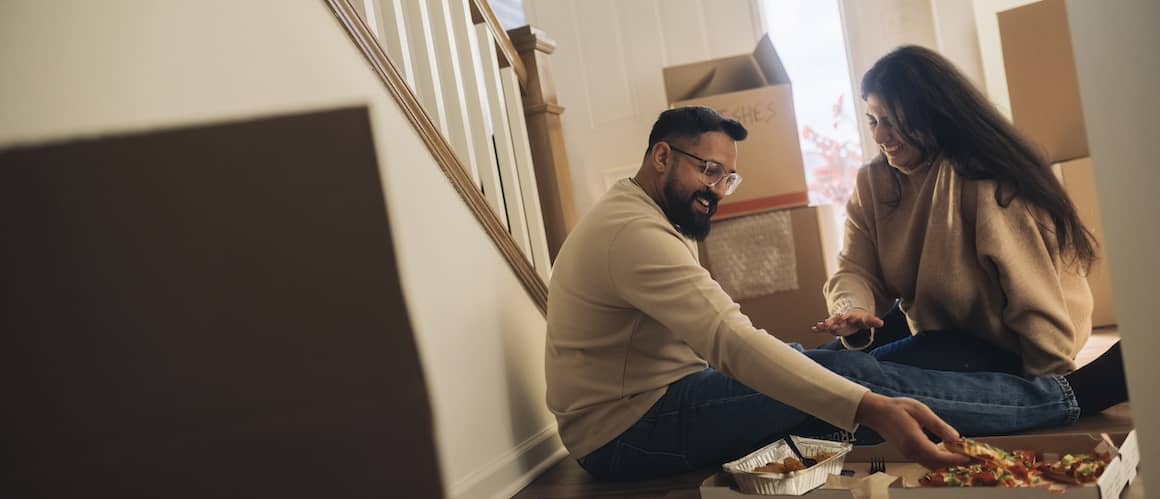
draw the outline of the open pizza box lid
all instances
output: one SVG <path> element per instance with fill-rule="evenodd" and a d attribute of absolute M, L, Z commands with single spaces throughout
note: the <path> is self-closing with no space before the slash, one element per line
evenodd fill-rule
<path fill-rule="evenodd" d="M 1043 452 L 1047 458 L 1072 453 L 1108 452 L 1115 457 L 1095 484 L 1068 486 L 1062 484 L 1055 490 L 1040 488 L 1000 488 L 996 487 L 936 488 L 918 486 L 918 481 L 928 470 L 920 465 L 906 460 L 890 445 L 858 446 L 848 454 L 844 468 L 855 472 L 854 477 L 831 475 L 826 484 L 801 496 L 812 499 L 907 499 L 930 498 L 943 499 L 1016 498 L 1058 498 L 1063 491 L 1066 499 L 1116 499 L 1134 477 L 1139 463 L 1139 450 L 1135 430 L 1128 432 L 1089 434 L 1065 433 L 980 438 L 974 439 L 1006 450 L 1035 449 Z M 717 473 L 702 482 L 700 490 L 702 499 L 732 499 L 757 497 L 741 493 L 728 473 Z M 886 462 L 886 472 L 869 476 L 867 472 L 870 457 L 883 457 Z"/>

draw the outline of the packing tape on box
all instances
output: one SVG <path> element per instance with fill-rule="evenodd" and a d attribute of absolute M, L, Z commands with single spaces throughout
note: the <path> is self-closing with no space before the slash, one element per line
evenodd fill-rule
<path fill-rule="evenodd" d="M 778 292 L 798 290 L 797 267 L 791 213 L 787 210 L 757 214 L 725 220 L 714 223 L 711 235 L 706 240 L 706 253 L 713 276 L 735 301 L 764 296 Z"/>

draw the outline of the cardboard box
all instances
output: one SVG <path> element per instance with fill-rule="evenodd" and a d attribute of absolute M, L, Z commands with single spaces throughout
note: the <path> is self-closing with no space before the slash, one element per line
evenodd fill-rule
<path fill-rule="evenodd" d="M 1016 127 L 1046 151 L 1049 162 L 1065 161 L 1089 155 L 1076 71 L 1064 0 L 1046 0 L 997 13 L 1013 122 Z"/>
<path fill-rule="evenodd" d="M 808 205 L 808 194 L 798 130 L 795 117 L 790 80 L 767 34 L 761 40 L 753 53 L 664 68 L 663 73 L 668 101 L 672 107 L 691 105 L 708 106 L 742 123 L 749 131 L 749 137 L 738 144 L 738 172 L 745 178 L 736 192 L 721 202 L 715 218 L 722 218 L 776 209 Z"/>
<path fill-rule="evenodd" d="M 1076 208 L 1081 222 L 1094 234 L 1097 244 L 1097 260 L 1092 267 L 1088 279 L 1093 297 L 1093 327 L 1104 327 L 1116 325 L 1114 303 L 1108 270 L 1107 259 L 1094 176 L 1093 162 L 1087 157 L 1053 165 L 1053 169 Z"/>
<path fill-rule="evenodd" d="M 796 342 L 810 348 L 832 341 L 832 337 L 811 332 L 809 326 L 828 316 L 828 308 L 822 290 L 825 281 L 835 271 L 840 233 L 836 229 L 835 206 L 818 206 L 780 210 L 789 215 L 792 228 L 793 265 L 777 270 L 794 274 L 796 284 L 793 288 L 761 296 L 751 297 L 737 300 L 742 310 L 752 321 L 756 327 L 764 329 L 785 342 Z M 715 235 L 722 238 L 719 224 L 741 222 L 741 218 L 716 223 L 707 240 L 699 245 L 701 262 L 720 282 L 722 259 L 719 254 L 716 270 L 714 259 L 709 250 L 709 245 L 720 243 L 728 249 L 728 241 L 712 241 Z"/>
<path fill-rule="evenodd" d="M 857 447 L 848 455 L 844 468 L 856 471 L 855 476 L 849 479 L 833 476 L 826 485 L 800 496 L 811 499 L 850 499 L 854 497 L 870 497 L 874 499 L 914 499 L 936 497 L 942 499 L 1021 499 L 1063 497 L 1070 499 L 1117 499 L 1136 475 L 1139 462 L 1139 448 L 1135 430 L 1128 433 L 1106 434 L 1047 434 L 1023 436 L 989 437 L 977 439 L 1005 449 L 1035 449 L 1060 455 L 1068 453 L 1087 453 L 1101 445 L 1109 447 L 1116 455 L 1096 484 L 1081 486 L 1059 486 L 1067 488 L 1056 493 L 1044 489 L 983 487 L 963 488 L 926 488 L 917 486 L 917 479 L 926 473 L 926 469 L 916 463 L 906 462 L 891 445 Z M 751 499 L 757 496 L 743 494 L 737 490 L 729 474 L 723 472 L 711 476 L 702 482 L 700 490 L 702 499 Z M 901 478 L 895 481 L 884 491 L 885 495 L 865 495 L 863 490 L 851 490 L 866 485 L 869 457 L 882 456 L 886 461 L 886 474 Z"/>

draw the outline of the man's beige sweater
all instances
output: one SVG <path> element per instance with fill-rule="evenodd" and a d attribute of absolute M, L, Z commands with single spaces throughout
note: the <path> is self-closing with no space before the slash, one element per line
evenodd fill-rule
<path fill-rule="evenodd" d="M 756 329 L 736 304 L 698 263 L 696 247 L 675 230 L 656 203 L 628 178 L 617 183 L 574 228 L 557 256 L 549 288 L 546 357 L 547 403 L 556 416 L 562 441 L 576 459 L 588 455 L 627 430 L 665 393 L 668 385 L 709 365 L 749 387 L 846 430 L 853 431 L 855 412 L 866 389 L 830 372 L 761 329 Z"/>
<path fill-rule="evenodd" d="M 1064 374 L 1075 368 L 1074 358 L 1091 333 L 1092 297 L 1087 282 L 1070 258 L 1060 255 L 1050 218 L 1017 197 L 1005 208 L 996 203 L 994 180 L 971 181 L 960 177 L 947 161 L 901 176 L 901 197 L 889 166 L 882 164 L 868 166 L 859 171 L 855 193 L 849 202 L 844 245 L 836 274 L 826 283 L 825 292 L 832 313 L 858 306 L 882 315 L 897 297 L 913 331 L 958 330 L 974 334 L 1022 357 L 1025 375 Z M 900 203 L 894 209 L 886 203 L 897 199 Z"/>

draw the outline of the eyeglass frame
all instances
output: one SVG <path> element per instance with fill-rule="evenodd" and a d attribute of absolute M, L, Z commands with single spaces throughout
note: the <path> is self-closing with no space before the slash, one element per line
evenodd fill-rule
<path fill-rule="evenodd" d="M 701 169 L 700 173 L 706 186 L 712 188 L 722 181 L 732 177 L 736 178 L 736 182 L 731 185 L 726 180 L 724 196 L 730 195 L 736 191 L 737 187 L 741 184 L 743 177 L 736 172 L 726 173 L 725 166 L 717 161 L 707 160 L 676 147 L 671 144 L 666 142 L 670 149 L 700 162 Z M 722 175 L 716 180 L 709 183 L 709 176 L 707 171 L 711 166 L 715 166 L 720 169 Z"/>

